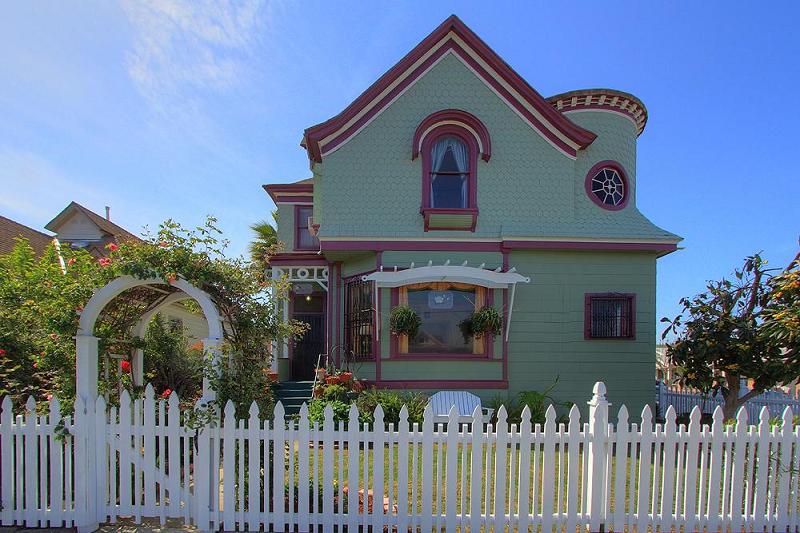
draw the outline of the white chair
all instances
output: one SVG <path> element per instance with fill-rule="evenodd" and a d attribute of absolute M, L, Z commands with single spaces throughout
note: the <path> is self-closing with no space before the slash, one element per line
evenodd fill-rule
<path fill-rule="evenodd" d="M 429 402 L 434 414 L 434 422 L 439 423 L 444 423 L 448 422 L 450 409 L 455 406 L 459 416 L 459 423 L 471 423 L 474 410 L 477 406 L 483 413 L 483 423 L 489 423 L 494 412 L 494 409 L 481 407 L 481 398 L 467 391 L 439 391 L 430 397 Z"/>

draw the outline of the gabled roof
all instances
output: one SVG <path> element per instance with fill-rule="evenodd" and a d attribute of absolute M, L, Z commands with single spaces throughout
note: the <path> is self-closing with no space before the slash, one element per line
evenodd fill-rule
<path fill-rule="evenodd" d="M 66 221 L 66 220 L 76 212 L 82 213 L 86 216 L 104 233 L 119 240 L 140 240 L 137 236 L 107 219 L 83 206 L 73 201 L 54 218 L 46 224 L 45 228 L 58 234 L 58 230 Z"/>
<path fill-rule="evenodd" d="M 299 181 L 287 184 L 267 184 L 262 186 L 275 203 L 311 203 L 313 199 L 313 191 L 314 183 L 313 176 Z"/>
<path fill-rule="evenodd" d="M 302 145 L 306 148 L 310 161 L 321 162 L 323 156 L 334 151 L 353 137 L 446 54 L 452 53 L 464 63 L 524 120 L 552 145 L 567 156 L 574 158 L 578 150 L 586 147 L 595 139 L 596 135 L 572 122 L 550 104 L 456 16 L 452 15 L 338 115 L 322 123 L 305 130 Z"/>
<path fill-rule="evenodd" d="M 16 238 L 26 238 L 36 254 L 41 255 L 46 248 L 52 241 L 53 237 L 0 215 L 0 254 L 6 254 L 12 251 L 17 243 Z"/>

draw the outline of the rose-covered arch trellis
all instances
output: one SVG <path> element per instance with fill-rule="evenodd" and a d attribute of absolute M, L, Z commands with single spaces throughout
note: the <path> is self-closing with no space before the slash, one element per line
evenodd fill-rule
<path fill-rule="evenodd" d="M 134 335 L 142 336 L 148 322 L 158 310 L 171 303 L 186 299 L 193 299 L 199 305 L 208 324 L 208 336 L 203 342 L 205 349 L 211 353 L 213 360 L 219 356 L 219 348 L 223 338 L 222 322 L 218 309 L 208 294 L 180 277 L 166 281 L 160 278 L 140 279 L 130 276 L 120 276 L 96 291 L 81 313 L 76 338 L 76 379 L 77 399 L 84 402 L 88 406 L 94 404 L 98 393 L 98 337 L 94 336 L 95 324 L 102 311 L 112 300 L 125 291 L 132 288 L 149 285 L 168 285 L 182 291 L 171 294 L 157 305 L 143 314 L 133 331 Z M 137 372 L 141 372 L 143 355 L 141 350 L 137 348 L 134 361 Z M 208 380 L 203 380 L 203 395 L 205 399 L 212 399 L 214 394 L 209 385 Z"/>

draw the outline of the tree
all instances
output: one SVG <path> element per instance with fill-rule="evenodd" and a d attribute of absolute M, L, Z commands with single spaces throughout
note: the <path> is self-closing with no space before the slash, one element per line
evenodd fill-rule
<path fill-rule="evenodd" d="M 733 280 L 710 281 L 704 292 L 691 298 L 681 298 L 682 313 L 673 319 L 663 318 L 669 325 L 662 335 L 662 340 L 671 334 L 677 335 L 677 339 L 667 345 L 667 356 L 676 367 L 679 383 L 707 391 L 713 390 L 721 393 L 724 400 L 724 414 L 726 419 L 734 418 L 736 412 L 746 401 L 768 389 L 794 381 L 800 377 L 800 365 L 797 347 L 799 291 L 797 259 L 784 271 L 774 277 L 759 254 L 746 258 L 742 268 L 735 271 Z M 752 389 L 742 395 L 741 382 L 748 379 L 753 381 Z"/>
<path fill-rule="evenodd" d="M 266 220 L 262 220 L 251 225 L 250 228 L 255 234 L 255 239 L 249 244 L 249 252 L 251 257 L 251 261 L 266 268 L 268 264 L 269 257 L 273 255 L 278 251 L 280 246 L 275 226 Z M 273 221 L 277 222 L 277 212 L 273 210 L 272 215 Z"/>

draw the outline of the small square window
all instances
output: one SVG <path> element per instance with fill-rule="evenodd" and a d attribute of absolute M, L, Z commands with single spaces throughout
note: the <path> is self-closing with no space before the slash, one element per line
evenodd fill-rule
<path fill-rule="evenodd" d="M 584 339 L 635 339 L 635 294 L 608 293 L 602 294 L 585 294 Z"/>

